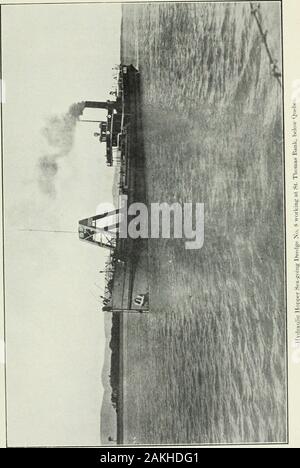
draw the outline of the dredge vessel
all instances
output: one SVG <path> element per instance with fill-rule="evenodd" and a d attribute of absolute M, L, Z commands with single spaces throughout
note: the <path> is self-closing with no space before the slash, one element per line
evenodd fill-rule
<path fill-rule="evenodd" d="M 99 122 L 97 131 L 94 135 L 100 143 L 106 145 L 106 166 L 115 168 L 118 178 L 117 195 L 127 195 L 128 204 L 139 201 L 144 201 L 144 168 L 140 89 L 140 72 L 132 65 L 119 65 L 116 82 L 116 89 L 110 93 L 116 99 L 104 101 L 87 101 L 83 102 L 83 108 L 89 108 L 107 110 L 106 120 Z M 127 312 L 144 311 L 148 301 L 147 293 L 137 292 L 135 297 L 132 297 L 134 286 L 134 275 L 138 259 L 139 248 L 136 241 L 129 238 L 121 238 L 119 233 L 120 221 L 120 209 L 118 205 L 115 209 L 80 220 L 78 230 L 80 240 L 84 241 L 109 250 L 109 260 L 107 264 L 107 278 L 103 306 L 103 310 L 107 312 Z"/>

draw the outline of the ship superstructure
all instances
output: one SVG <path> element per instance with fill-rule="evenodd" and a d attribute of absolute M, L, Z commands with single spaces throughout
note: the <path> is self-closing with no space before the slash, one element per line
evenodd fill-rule
<path fill-rule="evenodd" d="M 98 138 L 100 143 L 106 145 L 106 163 L 108 167 L 117 167 L 119 173 L 118 194 L 128 194 L 130 191 L 130 171 L 134 165 L 134 161 L 136 158 L 136 125 L 137 113 L 136 111 L 137 95 L 139 88 L 139 72 L 132 66 L 121 65 L 118 70 L 117 79 L 117 87 L 114 93 L 115 100 L 99 101 L 85 101 L 83 104 L 83 109 L 89 108 L 107 110 L 106 121 L 100 121 L 98 125 L 98 130 L 93 134 Z M 116 249 L 118 237 L 118 209 L 114 212 L 108 213 L 101 213 L 79 221 L 79 238 L 92 244 L 112 250 Z M 115 220 L 112 225 L 112 220 L 113 215 Z"/>

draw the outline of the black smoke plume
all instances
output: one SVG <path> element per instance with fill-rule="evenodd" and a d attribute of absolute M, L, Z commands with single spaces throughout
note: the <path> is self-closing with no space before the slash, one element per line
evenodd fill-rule
<path fill-rule="evenodd" d="M 59 116 L 52 116 L 47 119 L 46 126 L 42 129 L 42 134 L 47 143 L 50 148 L 39 160 L 38 166 L 39 172 L 39 185 L 43 193 L 44 193 L 50 196 L 55 196 L 55 181 L 59 168 L 59 159 L 68 155 L 72 149 L 74 141 L 75 128 L 78 120 L 84 109 L 84 102 L 82 102 L 71 106 L 66 114 Z"/>

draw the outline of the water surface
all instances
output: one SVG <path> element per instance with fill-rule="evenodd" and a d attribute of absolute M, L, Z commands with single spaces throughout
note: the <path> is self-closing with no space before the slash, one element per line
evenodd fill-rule
<path fill-rule="evenodd" d="M 282 116 L 282 89 L 271 73 L 268 59 L 248 2 L 238 4 L 152 4 L 123 6 L 122 44 L 122 60 L 139 66 L 142 78 L 142 96 L 146 166 L 147 192 L 149 202 L 205 202 L 205 245 L 200 251 L 187 251 L 180 240 L 150 240 L 149 245 L 149 275 L 152 314 L 126 317 L 124 442 L 151 443 L 273 442 L 286 440 L 286 319 L 284 285 L 284 234 Z M 269 44 L 275 58 L 281 63 L 280 3 L 269 3 L 261 8 L 262 21 L 269 32 Z"/>

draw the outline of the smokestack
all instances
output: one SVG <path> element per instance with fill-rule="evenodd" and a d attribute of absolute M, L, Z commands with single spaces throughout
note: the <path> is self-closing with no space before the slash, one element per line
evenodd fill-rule
<path fill-rule="evenodd" d="M 108 102 L 100 101 L 85 101 L 84 103 L 84 107 L 87 108 L 94 108 L 103 109 L 107 109 L 109 108 L 109 104 Z"/>

